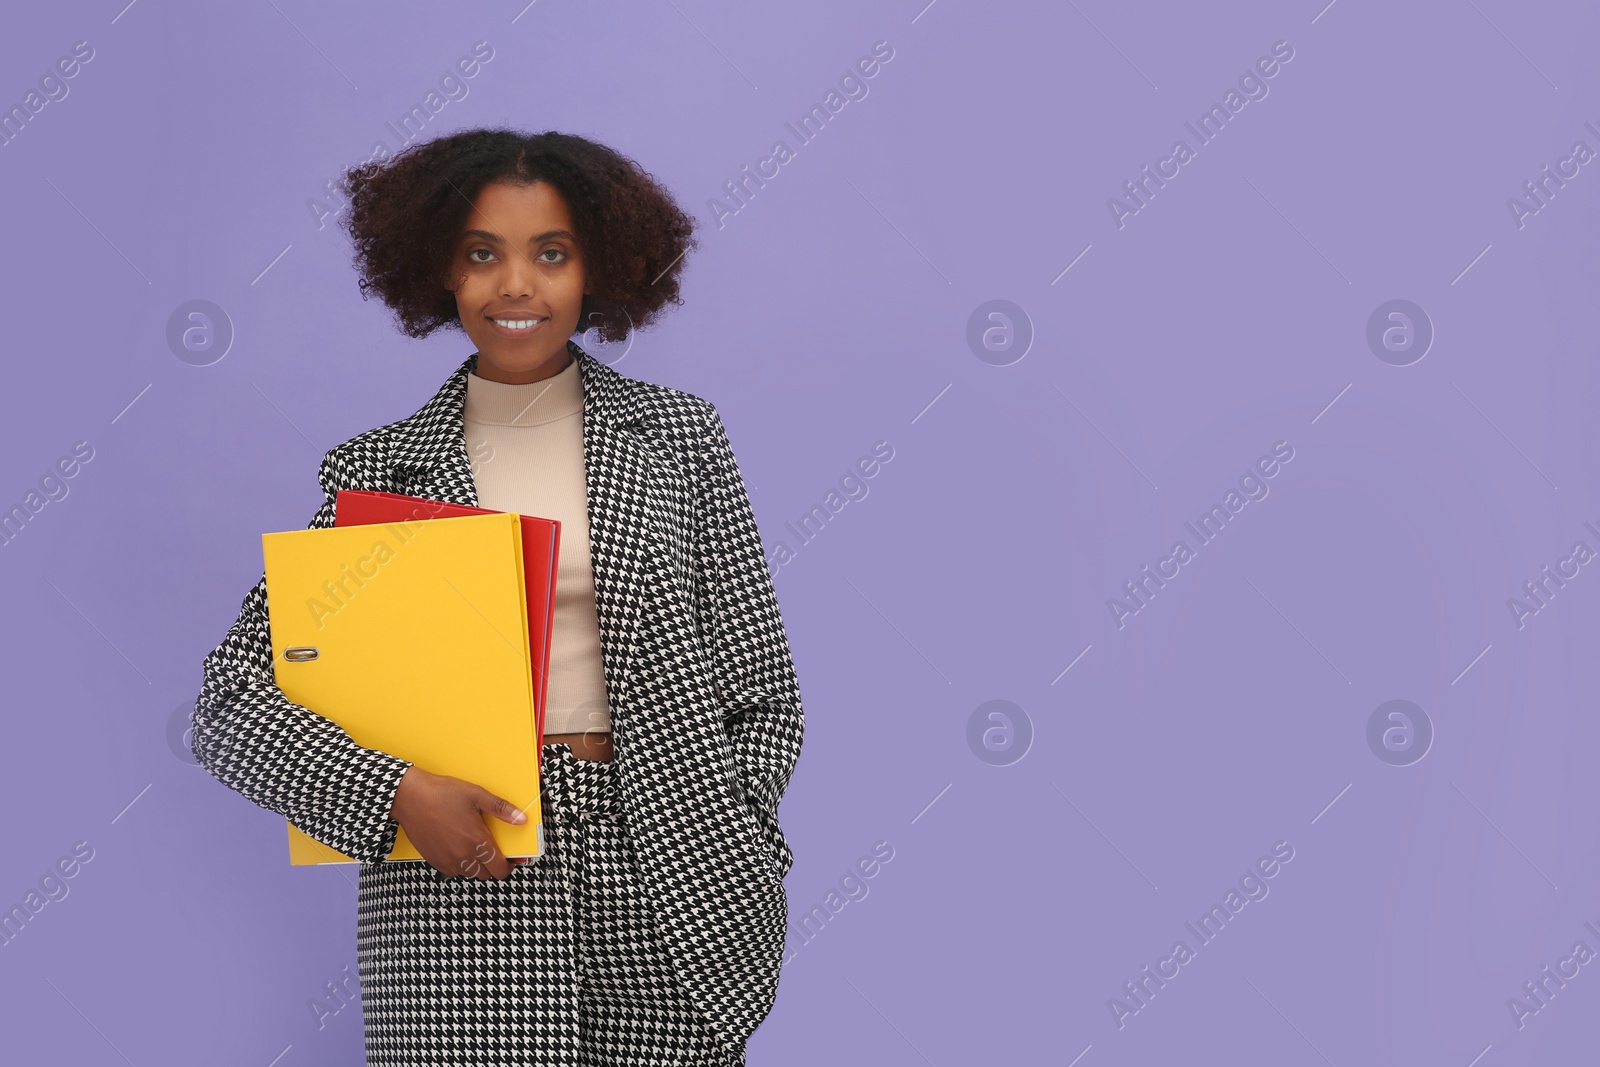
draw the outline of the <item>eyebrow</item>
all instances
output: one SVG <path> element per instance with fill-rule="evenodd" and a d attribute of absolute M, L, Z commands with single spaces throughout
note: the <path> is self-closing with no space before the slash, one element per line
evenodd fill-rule
<path fill-rule="evenodd" d="M 536 244 L 554 238 L 564 238 L 576 241 L 575 235 L 564 229 L 547 230 L 532 236 L 529 240 L 529 244 Z M 506 243 L 497 235 L 487 231 L 472 229 L 462 232 L 462 240 L 474 238 L 486 240 L 494 244 L 501 244 Z"/>

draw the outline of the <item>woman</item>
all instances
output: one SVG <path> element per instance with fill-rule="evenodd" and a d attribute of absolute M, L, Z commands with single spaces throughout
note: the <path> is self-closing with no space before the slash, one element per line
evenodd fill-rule
<path fill-rule="evenodd" d="M 482 129 L 450 135 L 350 171 L 345 180 L 362 289 L 377 291 L 410 336 L 460 328 L 477 347 L 415 415 L 362 433 L 326 453 L 318 476 L 326 497 L 309 526 L 333 526 L 338 489 L 386 491 L 553 518 L 563 522 L 542 763 L 545 852 L 516 865 L 497 852 L 484 818 L 523 819 L 503 797 L 355 742 L 334 722 L 289 701 L 275 685 L 263 575 L 222 643 L 207 656 L 192 730 L 197 760 L 221 782 L 361 863 L 357 932 L 368 1064 L 743 1064 L 746 1038 L 772 1006 L 788 918 L 782 880 L 793 860 L 775 816 L 804 736 L 798 682 L 752 511 L 719 413 L 703 398 L 620 375 L 569 340 L 583 322 L 618 340 L 674 302 L 693 223 L 636 163 L 580 137 Z M 428 862 L 386 862 L 400 826 Z"/>

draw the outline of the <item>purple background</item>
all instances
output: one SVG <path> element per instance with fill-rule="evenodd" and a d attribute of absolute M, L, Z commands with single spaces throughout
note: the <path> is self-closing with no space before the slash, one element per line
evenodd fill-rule
<path fill-rule="evenodd" d="M 1520 629 L 1506 602 L 1600 523 L 1593 455 L 1600 162 L 1590 162 L 1519 228 L 1506 203 L 1581 140 L 1600 152 L 1599 12 L 1574 2 L 1116 4 L 808 3 L 761 11 L 733 3 L 375 5 L 35 4 L 0 37 L 0 103 L 9 109 L 80 39 L 95 55 L 0 153 L 9 267 L 0 301 L 9 335 L 0 506 L 16 505 L 82 439 L 95 454 L 0 552 L 6 728 L 0 908 L 10 909 L 80 840 L 95 856 L 0 952 L 7 1045 L 72 1064 L 360 1063 L 358 1007 L 319 1021 L 311 1003 L 355 963 L 353 869 L 290 870 L 282 821 L 195 768 L 181 733 L 209 652 L 261 571 L 261 532 L 303 528 L 318 504 L 317 460 L 338 441 L 414 411 L 473 348 L 459 333 L 413 342 L 357 293 L 348 240 L 312 206 L 339 171 L 403 139 L 390 127 L 480 40 L 495 54 L 419 135 L 497 124 L 591 135 L 642 162 L 702 224 L 680 309 L 630 343 L 589 348 L 625 373 L 708 396 L 724 414 L 766 539 L 796 553 L 775 576 L 805 696 L 807 743 L 780 814 L 798 860 L 787 880 L 794 923 L 777 1008 L 750 1041 L 751 1063 L 981 1063 L 1568 1064 L 1591 1058 L 1600 1032 L 1600 962 L 1589 963 L 1519 1029 L 1506 1002 L 1600 926 L 1594 693 L 1600 565 L 1588 565 Z M 1120 630 L 1107 604 L 1279 440 L 1295 449 L 1268 487 Z M 1227 127 L 1119 229 L 1106 205 L 1281 40 L 1295 52 Z M 1425 358 L 1402 368 L 1380 360 L 1365 341 L 1368 316 L 1397 297 L 1420 304 L 1437 334 Z M 1367 745 L 1368 716 L 1392 698 L 1419 704 L 1436 734 L 1419 763 L 1388 766 Z M 235 334 L 224 358 L 194 367 L 167 344 L 168 318 L 197 298 L 218 304 Z M 1185 930 L 1279 840 L 1295 855 L 1210 945 Z M 786 130 L 881 39 L 895 54 L 809 145 Z M 1034 339 L 991 363 L 968 346 L 968 320 L 995 298 L 1021 307 Z M 790 530 L 880 440 L 895 454 L 809 543 Z M 710 200 L 782 137 L 797 154 L 720 229 Z M 1107 1002 L 1182 938 L 1196 955 L 1120 1028 Z M 969 745 L 969 723 L 993 699 L 1016 704 L 1008 751 Z M 859 885 L 846 875 L 881 840 L 895 857 Z"/>

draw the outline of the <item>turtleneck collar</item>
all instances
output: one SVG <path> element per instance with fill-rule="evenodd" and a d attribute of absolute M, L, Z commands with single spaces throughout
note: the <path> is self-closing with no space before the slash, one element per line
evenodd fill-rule
<path fill-rule="evenodd" d="M 475 371 L 468 373 L 463 412 L 463 420 L 481 424 L 527 426 L 543 424 L 581 412 L 583 405 L 583 387 L 578 365 L 574 357 L 564 369 L 551 377 L 530 383 L 508 384 L 480 378 Z"/>

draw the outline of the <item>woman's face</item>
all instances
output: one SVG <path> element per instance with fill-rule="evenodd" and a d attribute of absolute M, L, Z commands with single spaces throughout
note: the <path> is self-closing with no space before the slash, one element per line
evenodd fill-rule
<path fill-rule="evenodd" d="M 457 241 L 452 263 L 455 296 L 462 325 L 480 353 L 476 372 L 481 378 L 508 383 L 536 382 L 567 367 L 566 343 L 579 329 L 580 307 L 588 287 L 586 271 L 566 203 L 554 187 L 542 181 L 523 186 L 496 182 L 483 187 Z"/>

